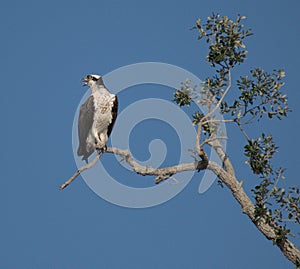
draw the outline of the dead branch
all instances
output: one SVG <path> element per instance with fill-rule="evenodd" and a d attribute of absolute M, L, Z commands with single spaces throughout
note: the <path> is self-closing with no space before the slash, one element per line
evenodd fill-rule
<path fill-rule="evenodd" d="M 103 151 L 98 151 L 96 156 L 95 157 L 92 161 L 92 162 L 85 165 L 79 168 L 66 182 L 61 185 L 59 189 L 62 190 L 65 188 L 74 180 L 84 171 L 94 166 L 102 155 L 103 153 Z"/>
<path fill-rule="evenodd" d="M 135 161 L 131 154 L 129 150 L 124 150 L 116 148 L 107 148 L 106 152 L 115 154 L 122 157 L 131 167 L 134 172 L 143 176 L 148 175 L 155 175 L 156 177 L 155 182 L 156 184 L 167 179 L 177 173 L 186 171 L 201 170 L 206 169 L 208 163 L 208 159 L 204 151 L 201 152 L 201 161 L 197 161 L 189 163 L 180 164 L 173 166 L 161 168 L 154 168 L 150 166 L 144 166 Z"/>
<path fill-rule="evenodd" d="M 143 176 L 150 175 L 156 175 L 155 183 L 157 184 L 169 178 L 175 174 L 180 172 L 198 170 L 198 171 L 206 169 L 208 163 L 208 159 L 204 151 L 202 149 L 200 156 L 203 161 L 198 161 L 187 163 L 180 164 L 173 166 L 161 168 L 154 168 L 150 166 L 144 166 L 135 161 L 131 154 L 129 150 L 124 150 L 112 147 L 108 147 L 105 152 L 115 154 L 122 157 L 131 167 L 134 172 Z M 79 168 L 66 182 L 61 185 L 59 189 L 62 190 L 65 188 L 73 181 L 84 171 L 94 166 L 100 158 L 104 152 L 99 151 L 95 157 L 92 162 Z"/>
<path fill-rule="evenodd" d="M 202 121 L 202 125 L 209 123 L 231 123 L 235 121 L 232 119 L 226 119 L 228 120 L 224 119 L 219 120 L 217 119 L 209 119 L 211 120 L 207 120 L 203 122 Z"/>
<path fill-rule="evenodd" d="M 216 140 L 223 140 L 221 139 L 226 140 L 229 138 L 226 136 L 212 136 L 214 137 L 207 138 L 199 145 L 202 147 L 206 144 L 210 144 L 212 142 Z"/>

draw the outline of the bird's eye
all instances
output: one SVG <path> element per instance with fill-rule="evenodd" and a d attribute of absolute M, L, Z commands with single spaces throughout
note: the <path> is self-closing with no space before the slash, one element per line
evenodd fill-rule
<path fill-rule="evenodd" d="M 91 79 L 92 78 L 90 74 L 89 76 L 88 74 L 87 79 Z"/>

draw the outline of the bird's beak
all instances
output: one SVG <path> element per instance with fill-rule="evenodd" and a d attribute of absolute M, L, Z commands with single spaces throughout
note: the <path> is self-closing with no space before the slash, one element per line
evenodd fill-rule
<path fill-rule="evenodd" d="M 87 83 L 88 81 L 86 77 L 84 78 L 83 78 L 79 81 L 83 82 L 83 86 L 87 86 Z"/>

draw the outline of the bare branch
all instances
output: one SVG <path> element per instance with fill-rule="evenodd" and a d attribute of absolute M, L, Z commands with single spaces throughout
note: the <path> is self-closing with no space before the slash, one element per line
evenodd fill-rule
<path fill-rule="evenodd" d="M 224 140 L 226 139 L 227 141 L 228 137 L 226 136 L 215 136 L 208 138 L 203 141 L 200 145 L 200 147 L 202 147 L 206 144 L 210 144 L 209 143 L 214 141 L 216 140 L 220 140 L 224 139 Z"/>
<path fill-rule="evenodd" d="M 98 151 L 96 156 L 95 157 L 92 161 L 92 162 L 85 165 L 81 167 L 74 173 L 72 177 L 69 178 L 66 182 L 61 185 L 59 189 L 62 190 L 65 188 L 74 180 L 84 171 L 94 166 L 102 155 L 103 153 L 103 151 Z"/>
<path fill-rule="evenodd" d="M 199 155 L 200 155 L 201 149 L 200 143 L 201 133 L 201 126 L 202 128 L 201 120 L 198 124 L 197 132 L 196 141 L 195 146 L 196 144 L 196 150 L 198 154 Z"/>
<path fill-rule="evenodd" d="M 227 119 L 219 120 L 215 119 L 211 119 L 209 120 L 208 120 L 204 122 L 202 122 L 202 126 L 203 125 L 207 123 L 229 123 L 234 122 L 234 119 L 229 119 L 225 120 Z"/>
<path fill-rule="evenodd" d="M 214 148 L 214 149 L 218 155 L 222 162 L 222 164 L 226 171 L 233 176 L 235 176 L 235 172 L 232 164 L 228 156 L 223 148 L 221 144 L 217 138 L 217 136 L 213 136 L 212 138 L 208 139 L 207 138 L 208 142 L 207 143 Z"/>
<path fill-rule="evenodd" d="M 215 107 L 200 120 L 201 123 L 205 122 L 204 121 L 204 119 L 208 119 L 209 117 L 213 115 L 220 106 L 222 102 L 227 94 L 231 87 L 231 72 L 229 68 L 228 70 L 228 81 L 229 81 L 228 85 L 226 89 L 222 95 L 222 96 Z"/>
<path fill-rule="evenodd" d="M 240 122 L 241 121 L 236 120 L 235 122 L 236 122 L 240 130 L 248 142 L 250 139 L 248 135 L 244 129 L 243 128 Z"/>
<path fill-rule="evenodd" d="M 206 169 L 208 163 L 208 159 L 204 151 L 202 150 L 199 155 L 203 161 L 198 161 L 187 163 L 180 164 L 173 166 L 161 168 L 154 168 L 150 166 L 144 166 L 136 162 L 132 156 L 129 150 L 124 150 L 112 147 L 108 147 L 106 151 L 108 153 L 112 153 L 117 155 L 123 157 L 125 161 L 129 164 L 134 172 L 143 176 L 148 175 L 153 175 L 157 176 L 155 180 L 156 184 L 162 181 L 167 179 L 173 175 L 180 172 L 198 170 L 198 171 Z"/>
<path fill-rule="evenodd" d="M 150 175 L 156 175 L 155 183 L 157 184 L 169 178 L 173 175 L 180 172 L 197 170 L 199 171 L 207 168 L 208 160 L 207 156 L 203 150 L 201 150 L 199 155 L 202 160 L 200 161 L 195 161 L 190 163 L 186 163 L 180 164 L 173 166 L 161 168 L 154 168 L 150 166 L 144 166 L 135 161 L 131 154 L 129 150 L 124 150 L 116 148 L 108 147 L 105 152 L 115 154 L 124 158 L 124 159 L 131 167 L 134 172 L 143 176 Z M 79 168 L 65 183 L 61 185 L 59 189 L 62 190 L 65 188 L 74 180 L 84 171 L 94 166 L 100 158 L 104 152 L 99 151 L 91 163 L 88 164 Z"/>

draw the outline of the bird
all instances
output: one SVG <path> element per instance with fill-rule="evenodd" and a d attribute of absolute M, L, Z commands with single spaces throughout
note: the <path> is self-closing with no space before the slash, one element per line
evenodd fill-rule
<path fill-rule="evenodd" d="M 80 81 L 84 83 L 83 86 L 87 86 L 91 89 L 91 94 L 87 100 L 81 105 L 78 120 L 78 126 L 79 146 L 77 152 L 78 157 L 82 156 L 82 160 L 88 163 L 88 158 L 97 150 L 103 152 L 106 150 L 106 144 L 114 126 L 118 112 L 118 99 L 116 95 L 111 93 L 104 85 L 102 76 L 94 74 L 89 74 Z"/>

